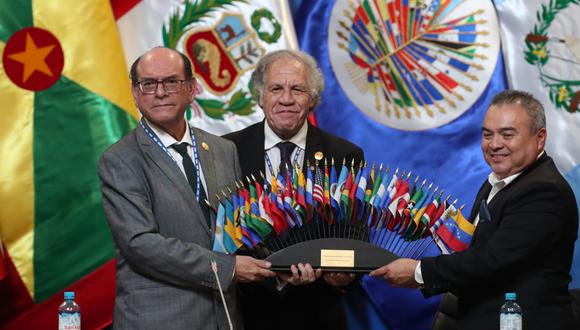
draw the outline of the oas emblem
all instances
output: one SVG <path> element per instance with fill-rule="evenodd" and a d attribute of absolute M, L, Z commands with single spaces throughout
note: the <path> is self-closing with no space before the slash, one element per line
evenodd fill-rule
<path fill-rule="evenodd" d="M 336 1 L 332 11 L 329 27 L 329 50 L 332 67 L 340 84 L 348 97 L 360 110 L 373 119 L 390 127 L 407 130 L 421 130 L 441 126 L 457 118 L 477 100 L 486 87 L 495 67 L 499 50 L 499 36 L 497 18 L 491 1 L 465 0 L 433 1 L 375 1 L 363 0 L 358 2 L 348 1 Z"/>

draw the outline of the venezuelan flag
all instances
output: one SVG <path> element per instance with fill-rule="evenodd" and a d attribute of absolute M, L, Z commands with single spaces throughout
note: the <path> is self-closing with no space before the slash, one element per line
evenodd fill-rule
<path fill-rule="evenodd" d="M 6 248 L 7 275 L 0 283 L 0 328 L 17 329 L 56 328 L 56 311 L 64 290 L 75 290 L 83 312 L 83 329 L 101 328 L 111 320 L 114 295 L 114 250 L 109 230 L 103 214 L 96 165 L 102 151 L 134 127 L 137 113 L 132 103 L 126 65 L 109 0 L 57 0 L 0 0 L 0 52 L 2 56 L 0 67 L 0 102 L 2 109 L 0 120 L 0 233 Z"/>

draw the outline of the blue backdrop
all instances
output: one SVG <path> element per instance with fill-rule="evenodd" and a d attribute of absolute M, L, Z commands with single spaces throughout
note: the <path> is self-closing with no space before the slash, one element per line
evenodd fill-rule
<path fill-rule="evenodd" d="M 470 203 L 490 171 L 481 154 L 480 146 L 482 121 L 491 97 L 507 87 L 501 52 L 491 80 L 485 91 L 470 109 L 451 123 L 437 128 L 414 132 L 392 129 L 374 121 L 356 108 L 344 93 L 332 70 L 328 49 L 328 25 L 334 1 L 292 1 L 292 8 L 295 27 L 301 49 L 317 59 L 326 77 L 326 88 L 322 96 L 322 103 L 316 111 L 316 117 L 321 128 L 343 137 L 361 146 L 369 163 L 375 162 L 389 164 L 391 168 L 410 170 L 421 177 L 430 179 L 460 200 L 459 205 L 465 203 L 464 215 L 471 209 Z M 350 313 L 349 320 L 352 329 L 430 329 L 433 317 L 441 297 L 425 299 L 418 290 L 400 289 L 393 288 L 381 280 L 364 277 L 362 281 L 362 290 L 356 290 L 348 294 L 347 304 Z M 434 247 L 430 254 L 439 252 Z"/>

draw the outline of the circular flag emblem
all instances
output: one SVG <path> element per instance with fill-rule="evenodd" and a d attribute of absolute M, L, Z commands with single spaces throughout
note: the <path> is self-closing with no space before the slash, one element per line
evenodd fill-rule
<path fill-rule="evenodd" d="M 5 47 L 3 55 L 3 65 L 6 73 L 13 83 L 22 88 L 33 91 L 45 90 L 53 85 L 60 78 L 64 64 L 64 56 L 62 48 L 58 40 L 53 34 L 46 30 L 32 27 L 28 27 L 20 30 L 13 34 L 8 41 Z"/>
<path fill-rule="evenodd" d="M 499 30 L 497 18 L 491 1 L 469 0 L 433 1 L 379 1 L 361 0 L 356 4 L 350 1 L 336 1 L 330 18 L 328 46 L 331 64 L 338 81 L 348 97 L 360 110 L 376 121 L 391 127 L 404 130 L 423 130 L 444 125 L 459 117 L 477 100 L 488 84 L 495 67 L 499 51 Z"/>
<path fill-rule="evenodd" d="M 577 1 L 570 0 L 566 1 L 560 1 L 556 4 L 552 2 L 542 5 L 536 16 L 537 21 L 525 38 L 525 60 L 538 69 L 541 83 L 549 92 L 549 100 L 559 109 L 563 109 L 571 113 L 580 113 L 580 37 L 577 32 L 579 26 L 577 18 L 580 13 L 580 7 Z"/>

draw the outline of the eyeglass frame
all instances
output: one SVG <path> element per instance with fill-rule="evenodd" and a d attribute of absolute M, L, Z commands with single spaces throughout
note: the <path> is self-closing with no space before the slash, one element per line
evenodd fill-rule
<path fill-rule="evenodd" d="M 183 84 L 188 81 L 185 79 L 167 78 L 163 79 L 157 79 L 159 80 L 151 79 L 147 79 L 135 82 L 137 86 L 142 95 L 152 95 L 156 93 L 158 88 L 159 83 L 161 83 L 165 92 L 168 94 L 174 94 L 178 93 L 182 90 L 183 86 Z M 171 81 L 172 80 L 180 82 L 180 84 L 178 88 L 174 91 L 169 91 L 165 85 L 167 81 Z M 155 88 L 151 91 L 153 92 L 144 92 L 142 84 L 144 82 L 155 82 Z"/>

